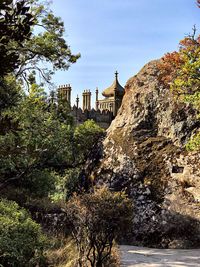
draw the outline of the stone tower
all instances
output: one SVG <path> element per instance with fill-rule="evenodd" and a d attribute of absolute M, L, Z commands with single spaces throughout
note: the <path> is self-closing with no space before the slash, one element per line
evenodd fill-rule
<path fill-rule="evenodd" d="M 70 84 L 66 84 L 68 85 L 63 85 L 59 86 L 58 91 L 58 95 L 62 98 L 60 99 L 67 100 L 70 106 L 71 106 L 71 92 L 72 90 Z"/>
<path fill-rule="evenodd" d="M 90 111 L 91 109 L 91 94 L 90 90 L 84 90 L 83 95 L 82 93 L 83 99 L 83 111 L 87 110 Z"/>

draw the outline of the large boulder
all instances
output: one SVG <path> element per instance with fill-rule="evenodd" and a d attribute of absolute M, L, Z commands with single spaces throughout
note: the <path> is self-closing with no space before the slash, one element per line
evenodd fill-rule
<path fill-rule="evenodd" d="M 184 145 L 200 126 L 195 110 L 188 104 L 184 104 L 177 101 L 168 88 L 166 88 L 160 83 L 158 78 L 159 74 L 158 63 L 160 61 L 155 60 L 145 65 L 137 75 L 129 79 L 125 87 L 125 93 L 122 104 L 115 119 L 109 128 L 103 144 L 103 156 L 92 173 L 96 178 L 98 184 L 107 184 L 111 189 L 116 191 L 125 190 L 133 199 L 135 205 L 134 212 L 134 228 L 132 236 L 135 241 L 143 242 L 143 244 L 170 247 L 185 247 L 195 245 L 199 242 L 198 222 L 200 217 L 199 202 L 200 198 L 199 189 L 200 188 L 199 157 L 198 153 L 189 154 L 185 151 Z"/>

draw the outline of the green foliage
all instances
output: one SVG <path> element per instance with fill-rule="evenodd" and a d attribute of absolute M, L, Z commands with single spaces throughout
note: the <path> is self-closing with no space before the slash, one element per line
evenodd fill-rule
<path fill-rule="evenodd" d="M 72 231 L 79 254 L 79 266 L 88 266 L 88 262 L 93 267 L 97 266 L 99 267 L 103 266 L 104 262 L 110 257 L 114 239 L 118 236 L 123 235 L 128 229 L 132 222 L 132 202 L 122 192 L 118 193 L 113 193 L 105 188 L 101 188 L 90 194 L 76 195 L 68 201 L 66 211 L 69 221 L 72 226 Z"/>
<path fill-rule="evenodd" d="M 183 40 L 180 42 L 180 46 L 179 55 L 182 61 L 182 63 L 178 69 L 177 71 L 177 75 L 174 80 L 171 86 L 171 87 L 175 94 L 182 95 L 191 95 L 197 92 L 199 92 L 200 86 L 199 76 L 200 74 L 200 41 L 199 37 L 195 38 L 195 34 L 196 30 L 194 28 L 194 34 L 191 36 L 187 37 Z"/>
<path fill-rule="evenodd" d="M 196 92 L 193 94 L 189 95 L 189 94 L 185 96 L 184 95 L 183 101 L 184 99 L 184 102 L 192 104 L 195 108 L 195 109 L 200 110 L 200 92 L 196 91 L 198 92 Z"/>
<path fill-rule="evenodd" d="M 70 114 L 71 108 L 68 101 L 59 97 L 58 98 L 57 102 L 56 111 L 57 119 L 62 122 L 68 124 L 73 125 L 74 123 L 74 119 Z M 55 107 L 55 105 L 51 105 L 54 107 Z"/>
<path fill-rule="evenodd" d="M 80 166 L 84 163 L 91 149 L 103 130 L 93 122 L 87 122 L 83 125 L 75 127 L 69 108 L 65 101 L 49 101 L 43 88 L 35 84 L 38 75 L 44 80 L 49 81 L 54 71 L 60 69 L 66 69 L 78 59 L 80 55 L 73 55 L 68 45 L 64 39 L 64 25 L 60 18 L 54 16 L 47 3 L 43 3 L 39 0 L 2 0 L 0 4 L 0 188 L 1 196 L 16 200 L 22 205 L 32 203 L 36 200 L 40 202 L 45 199 L 49 201 L 50 197 L 55 201 L 72 196 L 73 192 L 79 191 L 81 187 L 79 179 Z M 42 266 L 42 259 L 44 240 L 40 227 L 32 221 L 27 212 L 15 203 L 2 200 L 0 204 L 0 265 L 17 267 L 18 266 Z M 29 89 L 27 93 L 23 90 L 25 80 Z M 51 94 L 51 100 L 55 97 Z"/>
<path fill-rule="evenodd" d="M 83 172 L 81 172 L 81 167 L 84 163 L 93 147 L 101 136 L 103 135 L 104 131 L 101 127 L 99 127 L 93 120 L 89 120 L 84 123 L 72 129 L 71 128 L 71 132 L 68 149 L 71 151 L 71 156 L 72 168 L 66 169 L 62 175 L 57 176 L 56 184 L 56 188 L 55 192 L 52 197 L 54 199 L 69 199 L 74 193 L 78 193 L 86 191 L 86 186 L 89 182 L 88 177 L 84 176 L 83 178 Z"/>
<path fill-rule="evenodd" d="M 55 106 L 51 107 L 45 100 L 46 96 L 43 89 L 34 84 L 32 84 L 28 95 L 24 95 L 18 105 L 7 110 L 2 113 L 2 118 L 9 118 L 13 128 L 7 130 L 4 134 L 0 135 L 0 189 L 10 184 L 25 189 L 28 195 L 38 197 L 47 196 L 55 190 L 56 199 L 65 194 L 69 197 L 74 192 L 79 192 L 81 186 L 78 176 L 79 168 L 84 162 L 94 144 L 104 131 L 92 121 L 87 121 L 82 125 L 75 127 L 70 119 L 69 111 Z"/>
<path fill-rule="evenodd" d="M 197 134 L 192 137 L 191 137 L 190 141 L 186 144 L 186 148 L 188 151 L 192 151 L 199 150 L 200 148 L 200 133 L 197 133 Z"/>
<path fill-rule="evenodd" d="M 68 147 L 67 147 L 69 154 L 64 160 L 68 159 L 68 162 L 71 162 L 71 167 L 69 163 L 68 166 L 70 168 L 63 168 L 65 165 L 63 160 L 59 156 L 59 160 L 62 165 L 60 165 L 60 174 L 56 174 L 55 191 L 51 195 L 51 199 L 55 201 L 58 200 L 62 200 L 69 199 L 75 193 L 80 193 L 85 191 L 88 187 L 90 182 L 86 176 L 81 169 L 81 168 L 88 156 L 91 150 L 98 140 L 100 136 L 104 133 L 104 130 L 100 127 L 92 120 L 89 120 L 84 123 L 78 126 L 70 128 L 70 131 Z M 58 116 L 59 120 L 66 122 L 70 120 L 67 119 L 67 112 L 65 116 L 61 115 Z M 65 148 L 63 146 L 62 155 L 66 155 L 64 153 Z"/>
<path fill-rule="evenodd" d="M 172 84 L 171 87 L 174 94 L 178 94 L 180 100 L 184 102 L 190 103 L 196 109 L 199 114 L 200 110 L 200 78 L 199 80 L 200 74 L 200 36 L 195 37 L 196 29 L 194 28 L 193 35 L 189 36 L 180 42 L 180 47 L 179 54 L 182 59 L 182 63 L 177 71 L 177 75 Z M 197 135 L 193 136 L 190 140 L 186 145 L 187 150 L 200 150 L 200 137 L 198 133 Z"/>
<path fill-rule="evenodd" d="M 101 127 L 96 124 L 93 120 L 87 120 L 87 121 L 80 125 L 76 127 L 74 135 L 74 139 L 76 144 L 77 144 L 77 154 L 81 155 L 80 156 L 80 158 L 84 158 L 85 155 L 90 151 L 92 147 L 96 142 L 99 138 L 99 137 L 103 135 L 104 131 Z"/>
<path fill-rule="evenodd" d="M 67 200 L 71 197 L 72 197 L 74 193 L 80 193 L 81 191 L 80 171 L 80 169 L 79 168 L 75 168 L 77 169 L 69 170 L 67 171 L 65 175 L 65 185 L 64 183 L 65 189 L 65 197 Z"/>
<path fill-rule="evenodd" d="M 18 83 L 13 75 L 8 75 L 4 77 L 0 77 L 0 114 L 6 109 L 7 109 L 18 104 L 21 97 L 22 92 L 20 84 Z"/>
<path fill-rule="evenodd" d="M 0 186 L 5 184 L 10 181 L 21 186 L 31 187 L 33 189 L 37 189 L 40 196 L 39 191 L 44 192 L 42 188 L 39 190 L 39 185 L 43 185 L 45 189 L 53 187 L 51 168 L 55 168 L 58 163 L 61 164 L 70 162 L 71 158 L 71 151 L 69 151 L 70 142 L 71 126 L 60 122 L 55 116 L 54 112 L 49 112 L 47 103 L 43 100 L 45 96 L 43 90 L 34 85 L 33 84 L 29 94 L 30 95 L 24 96 L 22 100 L 18 106 L 4 113 L 4 116 L 9 116 L 16 127 L 13 131 L 9 131 L 5 134 L 0 136 L 0 171 L 1 175 L 0 182 L 1 182 Z M 48 194 L 48 189 L 45 193 Z"/>
<path fill-rule="evenodd" d="M 24 195 L 26 193 L 27 197 L 28 196 L 39 198 L 43 198 L 48 197 L 50 193 L 54 192 L 55 190 L 56 173 L 46 168 L 47 169 L 36 169 L 34 168 L 31 173 L 27 175 L 22 178 L 20 182 L 20 186 L 21 190 L 23 186 L 24 191 Z"/>
<path fill-rule="evenodd" d="M 8 73 L 13 71 L 20 66 L 20 50 L 15 49 L 20 46 L 23 47 L 24 42 L 30 38 L 31 34 L 31 28 L 34 23 L 34 18 L 30 11 L 30 7 L 22 0 L 15 1 L 9 0 L 5 0 L 0 2 L 0 73 L 1 77 Z"/>
<path fill-rule="evenodd" d="M 66 42 L 63 36 L 65 32 L 64 25 L 60 17 L 56 17 L 51 10 L 48 2 L 44 5 L 41 1 L 37 0 L 30 0 L 28 2 L 31 7 L 31 11 L 34 18 L 35 23 L 33 28 L 31 37 L 25 44 L 21 52 L 22 59 L 21 62 L 20 69 L 18 69 L 17 75 L 21 75 L 26 79 L 25 75 L 31 74 L 33 70 L 39 72 L 40 76 L 46 80 L 49 81 L 52 75 L 56 70 L 61 69 L 68 69 L 71 63 L 75 63 L 80 56 L 80 54 L 75 55 L 71 53 L 71 50 L 69 46 Z M 47 69 L 45 65 L 41 66 L 41 63 L 45 63 L 51 63 L 52 67 L 51 70 L 49 64 Z M 34 28 L 37 28 L 37 34 L 35 33 Z"/>
<path fill-rule="evenodd" d="M 54 16 L 47 3 L 42 4 L 40 0 L 30 0 L 26 1 L 20 0 L 5 0 L 0 2 L 0 113 L 0 186 L 1 196 L 16 200 L 21 204 L 34 203 L 35 200 L 53 199 L 55 201 L 72 196 L 74 192 L 82 191 L 79 175 L 82 166 L 96 141 L 104 131 L 92 121 L 86 122 L 82 125 L 76 127 L 70 113 L 70 109 L 66 102 L 61 100 L 48 102 L 47 95 L 43 89 L 35 83 L 38 72 L 42 79 L 49 81 L 53 72 L 58 69 L 66 69 L 78 59 L 80 55 L 73 55 L 69 47 L 63 37 L 64 33 L 64 25 L 60 18 Z M 44 243 L 44 237 L 39 226 L 33 222 L 25 210 L 20 208 L 16 203 L 3 200 L 0 203 L 0 263 L 4 266 L 43 266 L 41 261 Z M 27 93 L 23 90 L 25 80 L 29 89 Z M 51 64 L 52 68 L 47 69 L 43 63 Z M 51 100 L 55 97 L 51 94 Z"/>
<path fill-rule="evenodd" d="M 200 84 L 199 78 L 200 72 L 200 38 L 198 35 L 196 38 L 196 29 L 194 26 L 193 30 L 193 34 L 189 35 L 179 42 L 179 51 L 177 52 L 167 53 L 162 59 L 161 63 L 158 64 L 160 71 L 160 75 L 159 77 L 161 82 L 170 87 L 174 95 L 178 97 L 179 100 L 184 100 L 184 96 L 192 95 L 199 92 Z"/>
<path fill-rule="evenodd" d="M 73 55 L 63 36 L 64 32 L 64 25 L 60 18 L 55 16 L 49 7 L 48 3 L 44 4 L 38 0 L 28 0 L 30 1 L 19 0 L 15 1 L 7 0 L 5 1 L 1 1 L 0 6 L 0 72 L 2 76 L 11 72 L 15 71 L 18 77 L 22 78 L 28 82 L 28 75 L 33 76 L 34 72 L 39 72 L 40 76 L 46 80 L 49 80 L 54 70 L 61 69 L 66 69 L 80 57 L 80 55 Z M 41 67 L 41 63 L 45 63 L 51 63 L 53 67 L 52 70 L 45 68 L 45 66 Z"/>
<path fill-rule="evenodd" d="M 64 200 L 65 202 L 66 198 L 68 200 L 76 191 L 76 193 L 80 193 L 82 190 L 80 178 L 80 170 L 77 166 L 77 168 L 67 169 L 63 175 L 56 175 L 55 189 L 53 193 L 51 195 L 51 199 L 54 201 Z"/>
<path fill-rule="evenodd" d="M 40 226 L 33 221 L 25 210 L 20 208 L 16 203 L 11 201 L 1 200 L 0 203 L 0 265 L 5 266 L 12 267 L 16 267 L 35 266 L 42 261 L 43 255 L 43 251 L 45 244 L 46 237 L 42 234 Z"/>
<path fill-rule="evenodd" d="M 30 0 L 26 1 L 22 0 L 2 0 L 0 6 L 0 100 L 0 190 L 9 185 L 21 188 L 23 192 L 31 188 L 33 194 L 37 194 L 37 196 L 45 196 L 54 189 L 55 181 L 55 171 L 61 168 L 65 169 L 74 162 L 72 139 L 74 130 L 72 120 L 69 115 L 69 111 L 63 107 L 61 112 L 60 106 L 52 108 L 46 101 L 47 96 L 41 88 L 34 83 L 38 71 L 43 79 L 49 80 L 52 70 L 46 70 L 42 65 L 43 62 L 49 63 L 53 66 L 53 71 L 59 69 L 66 69 L 78 59 L 79 55 L 73 55 L 69 47 L 63 37 L 64 31 L 64 25 L 60 18 L 56 17 L 50 9 L 47 2 L 44 3 L 39 0 Z M 23 84 L 22 79 L 28 83 L 29 89 L 28 95 L 25 94 L 22 89 Z"/>

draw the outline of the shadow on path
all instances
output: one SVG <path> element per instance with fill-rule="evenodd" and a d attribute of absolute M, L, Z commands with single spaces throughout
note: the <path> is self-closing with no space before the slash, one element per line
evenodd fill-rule
<path fill-rule="evenodd" d="M 200 266 L 200 249 L 161 249 L 147 248 L 122 245 L 124 246 L 120 246 L 122 266 L 123 267 L 177 267 L 196 267 Z"/>

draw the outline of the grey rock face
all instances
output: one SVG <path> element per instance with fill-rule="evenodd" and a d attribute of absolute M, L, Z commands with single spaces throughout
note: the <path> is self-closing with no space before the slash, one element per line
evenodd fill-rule
<path fill-rule="evenodd" d="M 196 209 L 200 198 L 199 189 L 199 172 L 194 170 L 193 161 L 199 166 L 198 154 L 192 156 L 184 151 L 184 144 L 188 141 L 190 137 L 199 127 L 199 122 L 196 118 L 196 111 L 189 105 L 178 103 L 172 95 L 169 89 L 165 88 L 160 84 L 158 79 L 159 71 L 157 65 L 158 61 L 152 61 L 146 65 L 137 75 L 128 80 L 125 89 L 125 93 L 122 104 L 117 116 L 107 131 L 107 136 L 103 144 L 104 150 L 104 154 L 95 171 L 98 181 L 105 183 L 113 190 L 125 190 L 133 199 L 135 206 L 134 231 L 133 235 L 147 244 L 169 246 L 171 242 L 179 238 L 181 230 L 176 232 L 179 219 L 182 223 L 182 231 L 186 234 L 181 239 L 188 240 L 190 234 L 186 233 L 184 222 L 185 220 L 187 227 L 190 222 L 194 224 L 199 221 L 200 211 Z M 174 228 L 175 234 L 171 232 Z M 196 233 L 196 228 L 192 230 Z M 189 179 L 190 182 L 185 182 Z"/>

